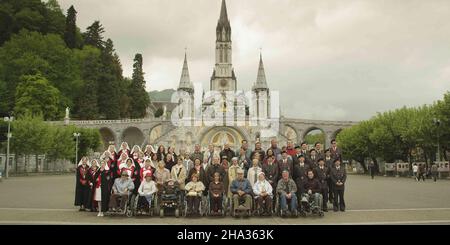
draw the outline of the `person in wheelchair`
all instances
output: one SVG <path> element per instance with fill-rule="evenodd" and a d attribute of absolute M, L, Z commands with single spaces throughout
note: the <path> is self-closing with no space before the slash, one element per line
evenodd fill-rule
<path fill-rule="evenodd" d="M 301 202 L 302 204 L 302 211 L 310 211 L 314 213 L 322 213 L 322 197 L 321 190 L 322 190 L 320 182 L 314 175 L 314 171 L 312 170 L 308 170 L 307 174 L 307 178 L 308 179 L 303 182 L 303 190 Z"/>
<path fill-rule="evenodd" d="M 253 192 L 255 195 L 259 210 L 259 213 L 264 216 L 268 216 L 271 215 L 272 208 L 272 204 L 273 192 L 271 184 L 265 179 L 265 175 L 264 172 L 260 172 L 258 176 L 258 180 L 256 182 L 253 186 Z"/>
<path fill-rule="evenodd" d="M 185 185 L 186 196 L 187 204 L 187 216 L 192 216 L 190 215 L 198 216 L 200 215 L 199 210 L 200 203 L 202 198 L 202 193 L 205 189 L 205 187 L 203 183 L 199 181 L 198 180 L 198 176 L 197 174 L 193 174 L 191 178 L 191 181 Z"/>
<path fill-rule="evenodd" d="M 112 194 L 110 200 L 109 207 L 115 212 L 118 207 L 117 203 L 120 198 L 120 206 L 118 210 L 119 212 L 125 209 L 125 204 L 126 204 L 128 200 L 128 195 L 129 195 L 131 191 L 133 191 L 135 187 L 133 181 L 129 178 L 128 171 L 124 168 L 121 172 L 121 178 L 119 178 L 115 179 L 114 184 L 112 188 Z"/>
<path fill-rule="evenodd" d="M 233 195 L 233 204 L 234 210 L 249 210 L 251 209 L 252 201 L 252 189 L 250 183 L 247 179 L 244 178 L 244 172 L 242 169 L 238 169 L 237 172 L 237 177 L 231 184 L 231 186 L 230 190 Z"/>
<path fill-rule="evenodd" d="M 209 188 L 210 206 L 210 210 L 212 215 L 218 215 L 220 210 L 225 211 L 222 208 L 223 199 L 225 191 L 224 187 L 223 182 L 220 181 L 220 173 L 216 172 L 214 175 L 214 181 L 210 183 Z"/>
<path fill-rule="evenodd" d="M 145 176 L 145 180 L 141 182 L 138 191 L 139 194 L 138 205 L 140 207 L 148 205 L 149 210 L 151 207 L 152 199 L 153 195 L 157 190 L 155 182 L 152 179 L 152 174 L 151 172 L 147 172 Z"/>
<path fill-rule="evenodd" d="M 282 177 L 279 181 L 277 185 L 277 192 L 279 196 L 281 209 L 282 213 L 287 215 L 291 215 L 296 213 L 297 209 L 297 198 L 296 194 L 297 190 L 297 186 L 295 182 L 290 178 L 289 171 L 283 169 L 282 173 Z M 288 207 L 288 200 L 290 204 Z M 290 209 L 288 211 L 288 209 L 290 205 Z"/>

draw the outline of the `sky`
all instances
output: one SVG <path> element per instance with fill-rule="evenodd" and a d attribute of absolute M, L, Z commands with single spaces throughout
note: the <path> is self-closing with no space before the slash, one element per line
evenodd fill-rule
<path fill-rule="evenodd" d="M 405 106 L 415 106 L 430 104 L 442 98 L 444 93 L 450 89 L 450 1 L 444 0 L 354 0 L 226 0 L 232 30 L 233 52 L 233 65 L 237 78 L 239 90 L 249 91 L 256 80 L 259 60 L 259 54 L 261 49 L 268 83 L 271 90 L 280 92 L 281 114 L 286 117 L 306 119 L 356 121 L 368 119 L 377 113 Z M 180 78 L 186 48 L 191 81 L 202 83 L 205 90 L 209 90 L 209 84 L 215 61 L 215 29 L 219 17 L 221 0 L 58 0 L 64 12 L 73 4 L 77 12 L 77 24 L 83 31 L 96 20 L 100 20 L 106 31 L 104 36 L 113 40 L 121 61 L 125 76 L 131 76 L 134 55 L 140 52 L 143 56 L 147 91 L 177 88 Z"/>

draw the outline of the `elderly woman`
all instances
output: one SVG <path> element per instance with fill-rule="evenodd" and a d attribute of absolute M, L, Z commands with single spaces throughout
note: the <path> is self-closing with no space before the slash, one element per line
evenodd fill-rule
<path fill-rule="evenodd" d="M 152 174 L 151 172 L 147 172 L 145 176 L 145 180 L 141 182 L 140 187 L 139 185 L 138 192 L 140 197 L 138 200 L 138 205 L 143 205 L 143 201 L 145 198 L 146 204 L 148 204 L 149 209 L 151 207 L 152 197 L 152 196 L 157 190 L 155 182 L 152 179 Z"/>
<path fill-rule="evenodd" d="M 185 183 L 187 174 L 186 171 L 186 170 L 183 164 L 183 160 L 180 158 L 178 159 L 177 160 L 177 164 L 172 167 L 171 174 L 171 179 L 173 179 L 178 182 L 180 190 L 184 190 Z"/>
<path fill-rule="evenodd" d="M 158 187 L 162 185 L 170 179 L 170 172 L 166 167 L 165 169 L 165 164 L 163 161 L 159 161 L 158 166 L 155 171 L 155 179 L 157 183 Z"/>
<path fill-rule="evenodd" d="M 205 186 L 202 182 L 198 181 L 198 177 L 195 173 L 192 176 L 191 182 L 185 185 L 187 204 L 187 215 L 194 215 L 198 216 L 199 214 L 199 207 L 202 196 L 202 192 L 205 190 Z"/>
<path fill-rule="evenodd" d="M 273 190 L 271 185 L 265 178 L 265 174 L 261 171 L 258 176 L 258 180 L 253 186 L 253 192 L 255 196 L 256 201 L 257 201 L 260 212 L 260 214 L 265 215 L 271 215 L 272 206 Z"/>

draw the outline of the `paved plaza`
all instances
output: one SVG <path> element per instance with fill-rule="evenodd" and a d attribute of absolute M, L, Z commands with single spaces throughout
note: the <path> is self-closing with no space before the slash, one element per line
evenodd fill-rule
<path fill-rule="evenodd" d="M 147 217 L 135 217 L 131 218 L 116 216 L 97 217 L 96 213 L 86 212 L 79 212 L 77 207 L 73 207 L 75 183 L 75 177 L 70 175 L 51 176 L 13 177 L 0 183 L 0 224 L 167 224 L 288 224 L 450 224 L 450 180 L 441 180 L 435 183 L 430 180 L 420 183 L 408 178 L 381 177 L 371 180 L 368 176 L 354 175 L 348 175 L 346 194 L 347 212 L 327 212 L 324 217 L 286 218 L 272 217 L 268 218 L 254 217 L 243 219 L 238 219 L 230 217 L 220 218 L 205 217 L 201 218 Z"/>

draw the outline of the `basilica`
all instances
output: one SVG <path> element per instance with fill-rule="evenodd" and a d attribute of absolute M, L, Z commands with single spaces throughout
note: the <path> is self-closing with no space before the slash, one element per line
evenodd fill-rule
<path fill-rule="evenodd" d="M 280 145 L 285 145 L 289 139 L 295 144 L 302 142 L 307 134 L 315 129 L 323 132 L 325 136 L 325 147 L 344 128 L 352 126 L 356 122 L 337 121 L 309 120 L 283 117 L 280 113 L 278 93 L 270 90 L 267 83 L 262 55 L 259 60 L 259 66 L 251 91 L 238 91 L 238 80 L 233 67 L 232 58 L 232 26 L 228 17 L 226 1 L 222 0 L 221 7 L 216 29 L 215 62 L 211 77 L 209 90 L 205 91 L 192 82 L 189 74 L 188 59 L 185 55 L 179 84 L 170 101 L 163 103 L 153 102 L 153 110 L 155 107 L 164 108 L 162 116 L 157 118 L 152 117 L 141 119 L 115 120 L 73 121 L 67 118 L 64 124 L 73 124 L 79 126 L 99 129 L 105 145 L 113 142 L 117 145 L 124 140 L 131 145 L 162 144 L 173 146 L 179 151 L 183 149 L 189 151 L 193 149 L 194 144 L 201 144 L 205 149 L 210 143 L 219 149 L 226 143 L 236 150 L 244 139 L 252 145 L 256 142 L 262 142 L 262 147 L 267 147 L 271 138 L 277 138 Z"/>

